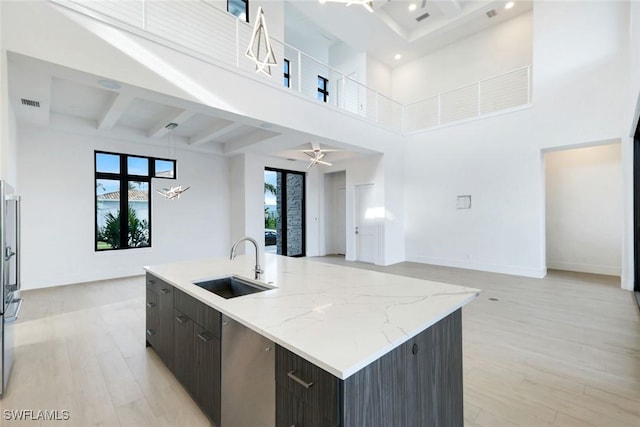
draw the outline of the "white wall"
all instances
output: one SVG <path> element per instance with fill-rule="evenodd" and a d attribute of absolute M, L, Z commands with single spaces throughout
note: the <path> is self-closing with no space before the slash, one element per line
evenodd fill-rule
<path fill-rule="evenodd" d="M 16 162 L 16 123 L 13 109 L 8 100 L 8 88 L 7 53 L 4 44 L 5 38 L 0 27 L 0 179 L 5 180 L 17 189 Z M 0 23 L 2 18 L 2 6 L 0 3 Z"/>
<path fill-rule="evenodd" d="M 390 68 L 370 55 L 367 55 L 366 65 L 367 69 L 366 74 L 366 78 L 367 86 L 379 93 L 388 97 L 391 97 L 392 93 L 392 72 Z"/>
<path fill-rule="evenodd" d="M 621 276 L 622 224 L 622 186 L 621 147 L 618 143 L 591 147 L 550 152 L 545 155 L 547 268 Z"/>
<path fill-rule="evenodd" d="M 626 101 L 627 75 L 627 4 L 615 2 L 537 2 L 534 6 L 534 87 L 534 104 L 530 109 L 409 136 L 405 166 L 406 248 L 408 260 L 482 270 L 541 277 L 546 273 L 544 203 L 543 149 L 601 141 L 620 139 Z M 472 210 L 456 210 L 456 195 L 472 194 Z"/>
<path fill-rule="evenodd" d="M 226 255 L 230 247 L 229 188 L 229 174 L 227 160 L 216 156 L 177 150 L 178 181 L 152 179 L 152 248 L 146 248 L 104 252 L 94 252 L 94 149 L 142 155 L 166 157 L 166 148 L 128 143 L 110 139 L 83 136 L 52 130 L 19 125 L 18 170 L 22 200 L 23 287 L 27 289 L 142 274 L 144 265 L 174 261 Z M 191 187 L 179 200 L 168 200 L 156 194 L 155 190 L 166 186 L 168 182 Z"/>
<path fill-rule="evenodd" d="M 392 73 L 392 98 L 403 103 L 410 103 L 524 66 L 530 65 L 532 61 L 532 29 L 533 13 L 526 12 L 498 25 L 436 51 L 430 54 L 394 69 Z"/>

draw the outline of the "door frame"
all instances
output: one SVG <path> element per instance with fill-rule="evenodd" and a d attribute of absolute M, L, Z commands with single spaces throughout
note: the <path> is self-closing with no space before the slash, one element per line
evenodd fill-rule
<path fill-rule="evenodd" d="M 281 183 L 281 187 L 277 189 L 283 193 L 284 197 L 281 198 L 283 217 L 281 219 L 281 223 L 283 227 L 281 240 L 283 256 L 298 257 L 306 257 L 306 199 L 306 172 L 282 169 L 270 167 L 265 167 L 264 171 L 270 171 L 284 174 Z M 302 229 L 302 249 L 301 254 L 295 255 L 290 255 L 286 254 L 287 250 L 287 242 L 286 221 L 285 223 L 287 206 L 286 193 L 286 174 L 292 174 L 301 175 L 302 177 L 303 194 L 302 213 L 301 211 L 302 219 L 301 225 Z"/>
<path fill-rule="evenodd" d="M 359 197 L 358 192 L 360 188 L 369 187 L 375 191 L 375 183 L 363 183 L 354 185 L 354 194 L 353 198 L 354 210 L 354 229 L 360 226 L 359 221 Z M 376 265 L 379 261 L 380 241 L 379 231 L 377 221 L 376 219 L 373 220 L 376 221 L 375 234 L 375 244 L 372 264 Z M 359 238 L 358 234 L 354 234 L 354 249 L 355 255 L 354 259 L 359 262 L 369 263 L 366 261 L 360 261 Z"/>
<path fill-rule="evenodd" d="M 633 228 L 634 241 L 633 245 L 634 259 L 634 291 L 640 292 L 640 273 L 639 269 L 640 253 L 640 121 L 639 119 L 633 138 Z"/>

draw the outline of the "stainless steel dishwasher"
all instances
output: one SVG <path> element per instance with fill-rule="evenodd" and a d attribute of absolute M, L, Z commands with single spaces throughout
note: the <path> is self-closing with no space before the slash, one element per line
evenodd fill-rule
<path fill-rule="evenodd" d="M 275 348 L 273 342 L 225 315 L 222 315 L 221 384 L 221 427 L 275 427 Z"/>

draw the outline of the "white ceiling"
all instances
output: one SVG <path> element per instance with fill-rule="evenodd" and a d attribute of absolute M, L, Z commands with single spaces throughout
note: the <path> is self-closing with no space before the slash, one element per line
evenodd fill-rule
<path fill-rule="evenodd" d="M 340 3 L 327 2 L 322 4 L 316 0 L 288 0 L 285 9 L 285 30 L 289 42 L 296 43 L 290 38 L 300 34 L 307 39 L 315 39 L 320 42 L 328 37 L 331 43 L 341 41 L 357 50 L 366 51 L 371 55 L 392 68 L 423 56 L 445 46 L 531 10 L 533 2 L 526 0 L 515 0 L 515 6 L 509 10 L 504 9 L 509 0 L 427 0 L 423 10 L 421 0 L 373 0 L 374 13 L 370 13 L 364 8 L 355 4 L 348 7 Z M 414 19 L 425 12 L 430 13 L 429 17 L 419 22 Z M 486 15 L 489 10 L 495 10 L 497 15 L 491 18 Z M 415 3 L 417 7 L 412 13 L 408 8 L 410 3 Z M 403 58 L 398 61 L 393 58 L 399 52 Z"/>
<path fill-rule="evenodd" d="M 171 143 L 178 148 L 229 156 L 248 151 L 273 156 L 308 161 L 308 156 L 296 151 L 301 144 L 308 146 L 310 141 L 340 149 L 343 153 L 335 158 L 345 158 L 370 154 L 370 151 L 252 119 L 187 101 L 124 84 L 118 89 L 108 89 L 98 83 L 105 78 L 88 74 L 14 53 L 9 53 L 9 96 L 19 122 L 87 135 L 94 135 L 142 144 L 169 146 L 169 131 L 165 126 L 170 123 L 177 123 Z M 22 98 L 40 102 L 40 107 L 25 106 L 21 103 Z"/>

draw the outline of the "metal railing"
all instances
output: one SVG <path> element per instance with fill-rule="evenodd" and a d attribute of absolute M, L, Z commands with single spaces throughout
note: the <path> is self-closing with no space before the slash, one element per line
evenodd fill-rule
<path fill-rule="evenodd" d="M 530 103 L 531 99 L 531 66 L 525 67 L 414 103 L 404 105 L 374 90 L 288 44 L 271 37 L 272 48 L 279 64 L 272 68 L 272 79 L 255 73 L 255 63 L 244 55 L 251 38 L 253 26 L 226 12 L 226 2 L 206 0 L 169 1 L 151 0 L 49 0 L 55 3 L 113 26 L 148 38 L 212 64 L 221 65 L 243 71 L 264 83 L 300 94 L 305 97 L 318 100 L 318 75 L 328 79 L 328 97 L 326 103 L 330 106 L 364 118 L 393 130 L 411 132 L 486 115 L 499 111 Z M 289 87 L 285 86 L 282 65 L 284 57 L 289 61 Z"/>

